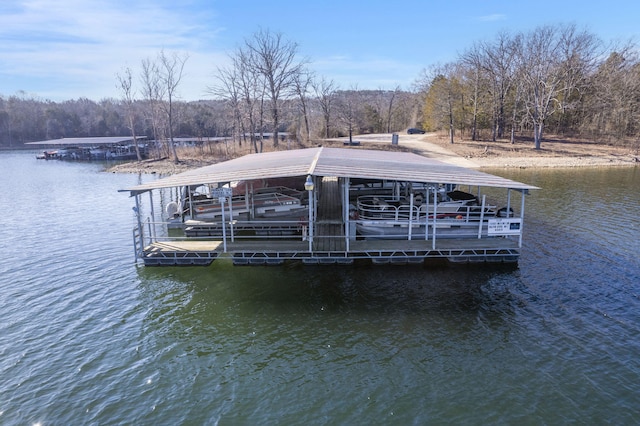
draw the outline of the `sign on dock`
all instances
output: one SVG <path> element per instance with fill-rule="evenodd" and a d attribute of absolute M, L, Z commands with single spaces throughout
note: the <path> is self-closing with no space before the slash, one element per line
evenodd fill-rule
<path fill-rule="evenodd" d="M 488 219 L 488 235 L 519 235 L 521 231 L 521 222 L 522 222 L 520 218 L 502 218 L 498 219 Z"/>
<path fill-rule="evenodd" d="M 210 189 L 212 198 L 227 198 L 232 196 L 232 189 L 230 188 L 226 188 L 222 187 L 224 188 L 214 188 Z"/>

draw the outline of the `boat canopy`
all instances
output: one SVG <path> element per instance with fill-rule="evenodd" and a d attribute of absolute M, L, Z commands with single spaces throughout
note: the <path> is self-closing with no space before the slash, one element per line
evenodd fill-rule
<path fill-rule="evenodd" d="M 402 181 L 409 182 L 450 184 L 505 188 L 526 192 L 537 187 L 475 170 L 449 164 L 412 153 L 375 150 L 318 147 L 312 148 L 253 154 L 203 167 L 121 190 L 121 192 L 130 192 L 131 196 L 156 189 L 211 184 L 222 184 L 244 180 L 255 180 L 282 177 L 308 176 L 335 177 Z"/>
<path fill-rule="evenodd" d="M 93 146 L 118 144 L 128 142 L 133 142 L 133 136 L 119 136 L 117 137 L 92 137 L 70 138 L 63 138 L 24 143 L 27 145 L 35 145 L 58 146 L 78 146 L 89 145 Z M 146 139 L 146 136 L 136 136 L 137 141 Z"/>

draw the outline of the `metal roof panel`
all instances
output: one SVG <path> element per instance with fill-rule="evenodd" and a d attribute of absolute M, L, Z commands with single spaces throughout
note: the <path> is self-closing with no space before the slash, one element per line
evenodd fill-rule
<path fill-rule="evenodd" d="M 133 136 L 119 136 L 117 137 L 96 137 L 74 138 L 65 138 L 48 140 L 25 143 L 25 145 L 66 146 L 70 147 L 72 146 L 89 145 L 93 146 L 104 145 L 110 145 L 131 141 L 133 141 Z M 135 139 L 145 140 L 147 136 L 139 136 Z"/>
<path fill-rule="evenodd" d="M 132 195 L 154 189 L 231 182 L 242 180 L 250 180 L 311 175 L 393 180 L 430 183 L 445 183 L 526 190 L 539 188 L 533 186 L 463 167 L 452 165 L 411 153 L 341 148 L 310 148 L 304 149 L 254 154 L 188 171 L 151 182 L 121 190 L 130 191 Z"/>

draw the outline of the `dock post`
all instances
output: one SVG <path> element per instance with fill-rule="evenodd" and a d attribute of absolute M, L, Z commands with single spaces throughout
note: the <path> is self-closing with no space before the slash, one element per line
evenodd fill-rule
<path fill-rule="evenodd" d="M 343 210 L 342 215 L 344 224 L 345 242 L 345 249 L 348 253 L 350 249 L 350 229 L 351 225 L 350 220 L 351 220 L 350 216 L 349 195 L 350 180 L 349 177 L 343 178 L 342 194 L 343 198 L 342 202 L 343 206 Z"/>
<path fill-rule="evenodd" d="M 486 195 L 483 195 L 482 198 L 481 214 L 480 217 L 478 233 L 478 239 L 481 239 L 482 234 L 482 230 L 484 218 L 484 214 L 486 202 Z"/>
<path fill-rule="evenodd" d="M 436 246 L 436 232 L 437 210 L 437 186 L 434 190 L 434 198 L 433 219 L 432 240 L 432 249 L 435 250 Z"/>
<path fill-rule="evenodd" d="M 427 187 L 425 194 L 425 206 L 424 204 L 425 210 L 425 235 L 424 240 L 428 242 L 428 236 L 429 218 L 428 214 L 429 206 L 429 190 Z M 419 217 L 419 213 L 418 214 L 418 219 Z M 419 212 L 419 208 L 418 211 Z"/>
<path fill-rule="evenodd" d="M 304 185 L 306 190 L 308 191 L 308 202 L 309 208 L 308 219 L 309 223 L 308 230 L 309 250 L 310 254 L 313 250 L 313 220 L 314 216 L 313 212 L 314 198 L 314 187 L 315 187 L 312 176 L 308 175 Z"/>
<path fill-rule="evenodd" d="M 154 206 L 153 197 L 153 191 L 149 191 L 150 214 L 150 215 L 153 222 L 153 226 L 150 230 L 150 237 L 152 237 L 155 242 L 157 239 L 156 226 L 156 222 Z"/>
<path fill-rule="evenodd" d="M 140 238 L 141 246 L 144 250 L 144 231 L 141 218 L 140 201 L 140 195 L 136 193 L 135 197 L 135 201 L 136 205 L 134 209 L 135 210 L 138 227 L 140 231 Z"/>
<path fill-rule="evenodd" d="M 518 245 L 519 248 L 523 248 L 522 247 L 523 229 L 522 228 L 524 224 L 524 217 L 525 199 L 525 195 L 527 191 L 528 190 L 522 190 L 521 193 L 521 212 L 520 216 L 521 222 L 521 226 Z"/>
<path fill-rule="evenodd" d="M 192 219 L 196 219 L 196 213 L 194 209 L 193 203 L 193 199 L 192 192 L 190 187 L 186 187 L 188 192 L 188 196 L 189 210 L 191 218 Z"/>
<path fill-rule="evenodd" d="M 134 250 L 134 262 L 137 263 L 139 258 L 139 254 L 138 256 L 139 251 L 138 248 L 140 243 L 138 240 L 136 233 L 137 228 L 134 228 L 132 234 L 133 234 Z"/>
<path fill-rule="evenodd" d="M 408 233 L 408 240 L 412 240 L 412 229 L 413 217 L 414 199 L 414 195 L 411 191 L 410 196 L 409 214 Z"/>
<path fill-rule="evenodd" d="M 229 218 L 231 238 L 231 241 L 233 244 L 234 240 L 234 230 L 233 211 L 233 198 L 231 195 L 229 203 Z M 225 226 L 226 228 L 226 224 L 224 224 Z"/>
<path fill-rule="evenodd" d="M 221 222 L 222 226 L 223 242 L 223 250 L 226 254 L 227 250 L 226 237 L 226 232 L 225 215 L 224 202 L 226 197 L 219 197 L 219 201 L 221 204 L 221 211 L 222 215 Z"/>

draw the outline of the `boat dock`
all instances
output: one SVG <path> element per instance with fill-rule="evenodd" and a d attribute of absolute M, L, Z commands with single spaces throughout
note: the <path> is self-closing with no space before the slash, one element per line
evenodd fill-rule
<path fill-rule="evenodd" d="M 355 262 L 369 262 L 383 264 L 412 264 L 434 259 L 442 259 L 456 263 L 479 262 L 518 262 L 522 245 L 525 197 L 535 187 L 477 171 L 447 164 L 413 154 L 346 148 L 311 148 L 250 155 L 122 190 L 130 193 L 136 203 L 137 225 L 133 231 L 135 258 L 150 266 L 189 265 L 208 265 L 219 259 L 229 259 L 236 265 L 277 265 L 291 260 L 308 264 L 351 264 Z M 264 198 L 273 179 L 289 179 L 291 195 Z M 169 191 L 173 198 L 167 200 L 166 194 L 154 198 L 153 192 Z M 496 190 L 503 191 L 503 200 L 497 201 Z M 273 193 L 281 194 L 283 188 L 273 186 Z M 145 193 L 150 195 L 147 203 L 142 200 Z M 488 188 L 490 199 L 481 192 Z M 205 218 L 197 212 L 208 212 Z M 256 200 L 267 200 L 258 205 Z"/>
<path fill-rule="evenodd" d="M 53 160 L 94 161 L 113 161 L 137 159 L 139 154 L 145 159 L 148 155 L 148 143 L 145 136 L 139 136 L 135 138 L 131 136 L 120 136 L 116 137 L 86 137 L 53 139 L 41 141 L 24 143 L 30 145 L 47 147 L 48 149 L 37 155 L 37 159 Z"/>

